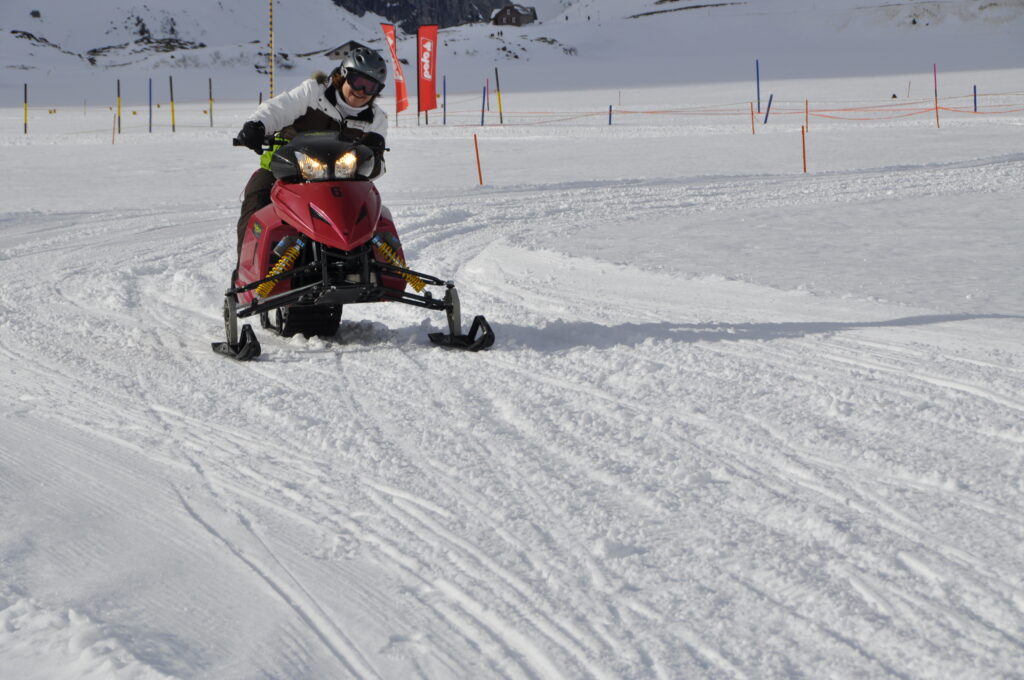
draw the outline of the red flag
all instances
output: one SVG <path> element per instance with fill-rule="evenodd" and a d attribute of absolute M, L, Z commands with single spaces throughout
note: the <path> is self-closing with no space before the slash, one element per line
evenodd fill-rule
<path fill-rule="evenodd" d="M 422 112 L 437 109 L 436 94 L 437 37 L 438 25 L 426 25 L 419 27 L 417 32 L 418 54 L 417 64 L 418 78 L 418 111 Z"/>
<path fill-rule="evenodd" d="M 408 107 L 408 103 L 407 88 L 402 69 L 397 53 L 396 33 L 394 25 L 382 23 L 381 26 L 390 49 L 393 66 L 395 86 L 396 106 L 396 114 L 404 110 Z"/>

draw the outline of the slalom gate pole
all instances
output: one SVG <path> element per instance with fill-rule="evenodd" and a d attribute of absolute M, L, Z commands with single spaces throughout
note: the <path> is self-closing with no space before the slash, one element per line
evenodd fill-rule
<path fill-rule="evenodd" d="M 485 125 L 485 111 L 487 96 L 487 86 L 485 85 L 483 89 L 482 97 L 481 112 L 481 118 L 480 125 L 483 126 Z"/>
<path fill-rule="evenodd" d="M 756 79 L 757 108 L 757 113 L 760 113 L 761 109 L 760 75 L 759 64 L 759 60 L 755 59 Z"/>
<path fill-rule="evenodd" d="M 497 67 L 495 67 L 496 87 L 497 98 L 499 113 L 499 123 L 503 125 L 503 114 L 501 93 L 499 76 Z"/>
<path fill-rule="evenodd" d="M 446 126 L 447 112 L 447 106 L 446 83 L 446 76 L 442 76 L 442 112 L 443 110 L 442 124 Z"/>
<path fill-rule="evenodd" d="M 806 141 L 806 131 L 804 126 L 802 126 L 801 129 L 802 154 L 803 160 L 803 173 L 806 174 L 807 172 L 807 164 Z"/>
<path fill-rule="evenodd" d="M 755 115 L 754 106 L 753 102 L 750 102 L 750 117 L 751 123 L 752 135 L 756 135 L 755 119 Z"/>
<path fill-rule="evenodd" d="M 112 124 L 112 146 L 115 142 L 117 129 L 117 116 L 116 111 L 113 115 Z"/>
<path fill-rule="evenodd" d="M 936 123 L 938 129 L 940 127 L 939 116 L 938 95 L 937 82 L 937 64 L 933 64 L 934 90 L 935 111 Z"/>
<path fill-rule="evenodd" d="M 175 107 L 174 95 L 173 88 L 173 76 L 169 76 L 170 98 L 172 132 L 176 132 Z"/>
<path fill-rule="evenodd" d="M 805 99 L 805 128 L 808 133 L 809 131 L 809 100 Z"/>
<path fill-rule="evenodd" d="M 213 104 L 214 104 L 212 88 L 212 77 L 208 79 L 209 91 L 209 109 L 210 127 L 214 127 L 213 114 Z"/>
<path fill-rule="evenodd" d="M 767 123 L 773 99 L 773 94 L 770 94 L 765 113 L 763 124 Z"/>
<path fill-rule="evenodd" d="M 117 79 L 117 110 L 116 114 L 117 126 L 117 133 L 120 134 L 121 132 L 121 104 L 122 100 L 121 95 L 121 84 L 120 79 Z"/>
<path fill-rule="evenodd" d="M 612 124 L 612 105 L 609 105 L 608 114 L 608 123 L 610 127 Z"/>
<path fill-rule="evenodd" d="M 152 82 L 152 78 L 148 78 L 148 83 L 149 112 L 148 130 L 152 134 L 153 107 L 153 99 Z"/>
<path fill-rule="evenodd" d="M 490 109 L 490 96 L 489 78 L 485 78 L 484 97 L 487 111 L 491 110 Z"/>
<path fill-rule="evenodd" d="M 23 110 L 23 116 L 24 134 L 28 134 L 28 85 L 26 82 L 24 85 Z"/>
<path fill-rule="evenodd" d="M 478 179 L 481 186 L 483 185 L 482 174 L 482 169 L 480 159 L 478 140 L 477 136 L 478 135 L 474 134 L 474 145 L 475 149 L 478 172 Z"/>
<path fill-rule="evenodd" d="M 974 112 L 976 113 L 978 112 L 977 101 L 977 87 L 975 84 L 973 87 L 973 92 Z"/>

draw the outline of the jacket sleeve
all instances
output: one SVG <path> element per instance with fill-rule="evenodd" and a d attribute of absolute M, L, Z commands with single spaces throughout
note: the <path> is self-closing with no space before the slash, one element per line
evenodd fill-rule
<path fill-rule="evenodd" d="M 309 79 L 291 90 L 276 96 L 264 102 L 248 120 L 262 122 L 268 133 L 276 133 L 291 124 L 310 108 L 315 106 L 318 94 L 316 90 L 318 86 L 314 79 Z"/>

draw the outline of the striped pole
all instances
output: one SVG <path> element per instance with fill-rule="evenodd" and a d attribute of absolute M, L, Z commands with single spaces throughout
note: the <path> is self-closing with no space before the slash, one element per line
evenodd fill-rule
<path fill-rule="evenodd" d="M 24 134 L 27 134 L 28 130 L 28 87 L 27 82 L 24 86 Z"/>
<path fill-rule="evenodd" d="M 173 76 L 169 76 L 170 96 L 171 117 L 172 127 L 172 132 L 176 132 L 175 107 L 173 88 Z"/>
<path fill-rule="evenodd" d="M 121 134 L 121 87 L 120 79 L 117 79 L 117 133 Z"/>
<path fill-rule="evenodd" d="M 496 90 L 497 96 L 497 100 L 499 112 L 499 123 L 503 125 L 503 114 L 501 93 L 500 84 L 500 80 L 497 67 L 495 67 Z"/>
<path fill-rule="evenodd" d="M 273 0 L 269 0 L 269 96 L 271 99 L 274 95 L 274 71 L 275 67 L 273 15 Z"/>

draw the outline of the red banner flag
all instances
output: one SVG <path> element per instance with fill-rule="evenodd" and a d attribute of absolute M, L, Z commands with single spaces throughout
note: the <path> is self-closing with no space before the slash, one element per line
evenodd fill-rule
<path fill-rule="evenodd" d="M 437 109 L 436 91 L 437 41 L 438 25 L 419 26 L 417 33 L 418 53 L 417 63 L 418 81 L 418 111 L 422 112 Z"/>
<path fill-rule="evenodd" d="M 408 107 L 408 103 L 407 88 L 402 69 L 397 53 L 396 33 L 394 25 L 382 23 L 381 26 L 390 49 L 393 66 L 395 86 L 396 108 L 396 114 L 404 110 Z"/>

